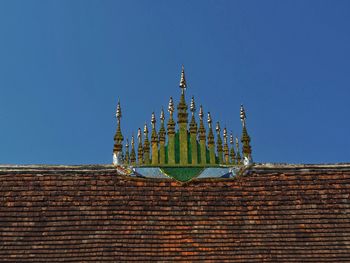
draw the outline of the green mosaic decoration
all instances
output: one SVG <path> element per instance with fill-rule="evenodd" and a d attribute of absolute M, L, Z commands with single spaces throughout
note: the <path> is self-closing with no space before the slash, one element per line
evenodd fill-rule
<path fill-rule="evenodd" d="M 179 181 L 184 182 L 191 180 L 199 175 L 204 169 L 204 167 L 161 167 L 162 172 L 163 172 L 168 176 L 174 178 L 174 179 Z"/>

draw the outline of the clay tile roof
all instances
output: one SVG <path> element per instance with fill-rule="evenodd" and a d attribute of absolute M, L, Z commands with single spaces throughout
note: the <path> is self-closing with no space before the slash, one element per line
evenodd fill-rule
<path fill-rule="evenodd" d="M 118 175 L 113 167 L 108 165 L 86 166 L 0 166 L 0 262 L 147 262 L 151 261 L 168 262 L 350 262 L 350 164 L 334 165 L 255 165 L 234 179 L 203 179 L 184 184 L 170 180 L 130 178 Z"/>

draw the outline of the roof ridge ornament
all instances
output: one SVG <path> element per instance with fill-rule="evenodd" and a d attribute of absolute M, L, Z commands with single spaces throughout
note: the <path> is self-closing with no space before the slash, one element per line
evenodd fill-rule
<path fill-rule="evenodd" d="M 183 94 L 186 89 L 187 87 L 185 76 L 184 65 L 182 65 L 180 80 L 179 88 L 180 87 L 182 90 L 182 92 Z"/>
<path fill-rule="evenodd" d="M 175 113 L 175 104 L 172 96 L 170 97 L 167 109 L 169 113 L 167 123 L 167 127 L 165 127 L 165 116 L 163 107 L 161 108 L 158 125 L 154 111 L 149 123 L 152 129 L 148 132 L 147 121 L 145 124 L 143 130 L 138 129 L 137 138 L 138 144 L 136 161 L 134 136 L 131 137 L 131 152 L 128 140 L 123 151 L 123 137 L 121 133 L 121 123 L 122 111 L 119 99 L 116 111 L 117 125 L 117 131 L 115 136 L 114 155 L 119 157 L 114 159 L 114 163 L 118 165 L 130 165 L 134 167 L 189 167 L 229 167 L 242 165 L 243 162 L 246 166 L 252 163 L 250 140 L 247 129 L 246 117 L 246 113 L 243 105 L 240 106 L 240 119 L 242 124 L 241 143 L 241 147 L 238 137 L 234 138 L 232 133 L 228 136 L 226 124 L 222 131 L 219 121 L 213 119 L 209 111 L 207 116 L 206 125 L 204 125 L 204 115 L 203 106 L 199 104 L 199 109 L 198 116 L 195 115 L 197 109 L 194 96 L 191 97 L 189 105 L 185 98 L 185 92 L 187 87 L 184 66 L 182 66 L 179 86 L 181 89 L 180 99 L 176 106 L 176 116 Z M 188 108 L 191 113 L 191 119 L 188 119 Z"/>

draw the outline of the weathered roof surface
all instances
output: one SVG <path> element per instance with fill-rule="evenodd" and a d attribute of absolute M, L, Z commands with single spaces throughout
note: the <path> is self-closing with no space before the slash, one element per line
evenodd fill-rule
<path fill-rule="evenodd" d="M 0 166 L 0 257 L 2 262 L 145 262 L 153 261 L 170 262 L 330 262 L 350 261 L 350 164 L 330 165 L 255 165 L 234 179 L 203 179 L 184 184 L 170 180 L 128 178 L 118 175 L 112 165 L 76 166 Z"/>

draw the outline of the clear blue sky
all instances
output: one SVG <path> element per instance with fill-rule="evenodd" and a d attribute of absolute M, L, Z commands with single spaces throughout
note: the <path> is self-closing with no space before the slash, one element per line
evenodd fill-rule
<path fill-rule="evenodd" d="M 170 96 L 178 102 L 180 91 L 178 87 L 181 64 L 185 65 L 188 86 L 187 99 L 194 94 L 198 105 L 203 104 L 205 112 L 211 111 L 214 121 L 219 120 L 236 134 L 241 132 L 239 109 L 241 102 L 246 106 L 248 130 L 252 138 L 253 157 L 256 162 L 321 163 L 350 162 L 350 1 L 198 1 L 29 1 L 1 0 L 0 8 L 0 163 L 23 164 L 66 164 L 111 163 L 113 142 L 116 124 L 115 107 L 120 97 L 123 112 L 122 127 L 123 134 L 126 138 L 146 121 L 150 121 L 152 110 L 159 116 L 161 106 L 166 107 Z"/>

